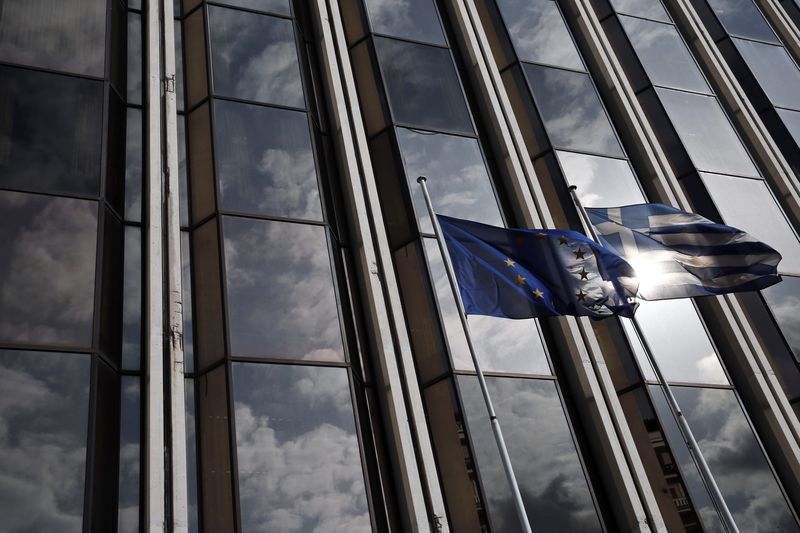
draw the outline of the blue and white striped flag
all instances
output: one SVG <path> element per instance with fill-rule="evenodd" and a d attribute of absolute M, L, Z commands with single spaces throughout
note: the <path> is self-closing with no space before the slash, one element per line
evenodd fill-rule
<path fill-rule="evenodd" d="M 738 229 L 711 221 L 699 215 L 685 212 L 664 204 L 641 204 L 621 207 L 585 209 L 602 243 L 628 261 L 634 268 L 640 283 L 638 297 L 647 300 L 655 300 L 713 295 L 762 289 L 781 281 L 776 268 L 782 257 L 776 250 Z"/>

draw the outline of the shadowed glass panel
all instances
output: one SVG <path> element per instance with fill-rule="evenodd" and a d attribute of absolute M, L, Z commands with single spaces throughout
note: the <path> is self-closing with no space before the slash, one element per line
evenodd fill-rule
<path fill-rule="evenodd" d="M 783 281 L 760 292 L 766 301 L 788 344 L 794 353 L 796 358 L 800 360 L 800 312 L 800 278 L 791 276 L 783 276 Z"/>
<path fill-rule="evenodd" d="M 798 145 L 800 145 L 800 112 L 781 109 L 777 109 L 776 111 L 781 118 L 784 124 Z"/>
<path fill-rule="evenodd" d="M 651 81 L 655 85 L 671 87 L 706 93 L 712 93 L 700 71 L 675 27 L 670 24 L 664 24 L 620 15 L 619 19 Z"/>
<path fill-rule="evenodd" d="M 125 190 L 124 219 L 131 221 L 141 221 L 142 212 L 143 152 L 142 110 L 130 106 L 126 112 L 126 145 L 125 168 Z"/>
<path fill-rule="evenodd" d="M 585 70 L 568 30 L 556 3 L 549 0 L 499 0 L 498 5 L 519 60 L 554 65 L 579 70 Z"/>
<path fill-rule="evenodd" d="M 292 21 L 284 19 L 224 8 L 208 6 L 214 93 L 219 95 L 301 108 L 305 106 Z"/>
<path fill-rule="evenodd" d="M 3 530 L 9 533 L 20 533 L 44 531 L 78 533 L 82 531 L 90 380 L 90 359 L 88 355 L 0 350 L 0 390 L 4 391 L 0 414 L 0 478 L 2 482 L 0 492 L 0 511 L 3 517 Z"/>
<path fill-rule="evenodd" d="M 625 160 L 607 158 L 571 152 L 557 151 L 556 154 L 569 184 L 577 186 L 577 192 L 582 203 L 588 207 L 601 207 L 642 203 L 645 199 L 633 174 L 629 163 Z"/>
<path fill-rule="evenodd" d="M 250 213 L 318 220 L 322 217 L 315 165 L 306 113 L 224 101 L 215 101 L 215 149 L 222 209 Z"/>
<path fill-rule="evenodd" d="M 428 178 L 427 184 L 434 208 L 437 213 L 473 220 L 499 226 L 503 223 L 486 166 L 476 139 L 444 134 L 422 133 L 403 128 L 397 128 L 398 140 L 421 232 L 434 233 L 420 187 L 416 180 L 420 175 Z"/>
<path fill-rule="evenodd" d="M 599 532 L 603 531 L 554 381 L 544 380 L 487 377 L 487 384 L 504 436 L 530 522 L 537 532 L 551 533 L 574 532 Z M 504 474 L 496 442 L 493 436 L 485 406 L 476 376 L 457 376 L 474 453 L 488 509 L 488 513 L 493 532 L 512 533 L 521 531 L 513 504 L 510 488 Z"/>
<path fill-rule="evenodd" d="M 290 0 L 216 0 L 218 3 L 233 6 L 247 8 L 260 11 L 285 15 L 291 15 Z"/>
<path fill-rule="evenodd" d="M 140 382 L 138 377 L 132 376 L 122 376 L 120 436 L 120 455 L 118 533 L 139 533 L 140 437 L 141 416 L 140 401 Z"/>
<path fill-rule="evenodd" d="M 100 180 L 103 91 L 102 82 L 0 66 L 0 174 L 0 186 L 46 192 L 98 195 Z"/>
<path fill-rule="evenodd" d="M 177 111 L 180 112 L 184 111 L 185 107 L 184 65 L 183 56 L 183 44 L 182 25 L 177 19 L 174 23 L 175 51 L 175 86 Z"/>
<path fill-rule="evenodd" d="M 125 226 L 124 261 L 124 287 L 123 306 L 122 367 L 126 369 L 135 370 L 139 369 L 141 357 L 142 315 L 142 274 L 143 270 L 142 259 L 141 230 L 137 227 Z"/>
<path fill-rule="evenodd" d="M 10 342 L 76 345 L 88 347 L 92 342 L 92 323 L 94 303 L 95 267 L 97 232 L 97 203 L 93 201 L 61 198 L 11 192 L 0 192 L 0 240 L 3 244 L 3 252 L 0 256 L 0 340 Z"/>
<path fill-rule="evenodd" d="M 187 159 L 186 144 L 186 121 L 183 115 L 177 116 L 177 141 L 179 181 L 180 224 L 183 228 L 189 225 L 188 185 Z"/>
<path fill-rule="evenodd" d="M 725 223 L 745 231 L 779 251 L 783 258 L 777 267 L 780 272 L 800 274 L 800 242 L 765 182 L 761 180 L 746 179 L 703 173 L 701 177 Z"/>
<path fill-rule="evenodd" d="M 462 132 L 472 134 L 474 130 L 450 52 L 446 49 L 375 37 L 374 42 L 394 118 L 397 123 L 438 130 Z"/>
<path fill-rule="evenodd" d="M 406 39 L 441 45 L 447 45 L 444 36 L 433 0 L 404 0 L 400 2 L 389 0 L 365 0 L 365 3 L 373 32 Z"/>
<path fill-rule="evenodd" d="M 568 148 L 624 157 L 622 150 L 588 74 L 572 72 L 529 64 L 525 64 L 524 69 L 547 132 L 553 145 L 559 148 Z"/>
<path fill-rule="evenodd" d="M 371 528 L 360 456 L 346 369 L 340 368 L 325 368 L 305 366 L 233 363 L 233 388 L 242 529 L 248 531 L 294 531 L 298 532 L 325 531 L 370 532 Z"/>
<path fill-rule="evenodd" d="M 186 372 L 194 372 L 194 343 L 192 295 L 191 259 L 189 233 L 186 231 L 181 231 L 181 250 L 182 288 L 183 306 L 182 304 L 183 315 L 184 337 L 183 336 L 185 368 Z"/>
<path fill-rule="evenodd" d="M 128 103 L 138 104 L 142 104 L 143 71 L 142 22 L 142 18 L 140 14 L 129 11 L 127 23 L 127 95 L 126 99 Z"/>
<path fill-rule="evenodd" d="M 757 177 L 759 174 L 736 133 L 725 115 L 716 98 L 712 97 L 665 89 L 656 90 L 684 146 L 696 167 L 705 171 Z"/>
<path fill-rule="evenodd" d="M 185 390 L 186 449 L 187 463 L 187 483 L 188 517 L 189 518 L 188 529 L 189 533 L 197 533 L 199 529 L 198 486 L 197 471 L 197 451 L 195 412 L 194 379 L 184 379 Z"/>
<path fill-rule="evenodd" d="M 778 106 L 800 109 L 800 70 L 783 47 L 734 38 L 732 40 L 772 103 Z"/>
<path fill-rule="evenodd" d="M 759 10 L 752 0 L 707 0 L 710 6 L 725 28 L 730 34 L 770 42 L 778 42 L 777 38 Z"/>
<path fill-rule="evenodd" d="M 223 227 L 229 324 L 229 338 L 232 354 L 236 356 L 269 357 L 329 361 L 343 361 L 344 354 L 325 229 L 320 226 L 229 217 L 224 217 Z"/>
<path fill-rule="evenodd" d="M 100 77 L 104 76 L 106 13 L 106 2 L 95 0 L 54 1 L 50 0 L 5 0 L 0 11 L 0 60 L 15 63 Z"/>
<path fill-rule="evenodd" d="M 670 18 L 663 6 L 659 0 L 611 0 L 611 4 L 616 11 L 621 14 L 625 14 L 657 21 L 670 22 Z"/>

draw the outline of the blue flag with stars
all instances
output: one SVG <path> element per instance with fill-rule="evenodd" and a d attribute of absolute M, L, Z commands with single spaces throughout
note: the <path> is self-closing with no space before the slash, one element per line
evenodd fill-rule
<path fill-rule="evenodd" d="M 475 222 L 437 215 L 453 265 L 466 313 L 518 319 L 562 315 L 587 316 L 598 319 L 616 315 L 632 317 L 636 306 L 632 301 L 639 287 L 633 269 L 626 261 L 580 233 L 567 230 L 511 229 L 499 228 Z"/>

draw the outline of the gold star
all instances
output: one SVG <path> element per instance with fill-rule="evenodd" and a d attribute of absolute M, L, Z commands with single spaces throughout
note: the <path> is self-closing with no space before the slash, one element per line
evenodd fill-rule
<path fill-rule="evenodd" d="M 526 278 L 518 274 L 515 281 L 518 285 L 522 285 L 525 284 Z"/>
<path fill-rule="evenodd" d="M 578 291 L 580 292 L 576 295 L 579 300 L 584 301 L 585 301 L 586 293 L 585 293 L 581 290 Z"/>
<path fill-rule="evenodd" d="M 563 236 L 562 236 L 558 239 L 560 243 L 560 245 L 568 244 L 569 240 L 567 237 Z"/>
<path fill-rule="evenodd" d="M 514 267 L 516 263 L 512 260 L 509 258 L 508 257 L 505 261 L 505 264 L 509 267 Z"/>
<path fill-rule="evenodd" d="M 584 259 L 584 256 L 586 252 L 580 249 L 578 251 L 574 252 L 576 256 L 576 259 Z"/>
<path fill-rule="evenodd" d="M 532 291 L 532 292 L 535 297 L 535 298 L 539 299 L 543 298 L 544 293 L 542 291 L 537 288 L 536 289 Z"/>
<path fill-rule="evenodd" d="M 582 280 L 587 280 L 588 278 L 588 271 L 587 273 L 583 267 L 580 273 L 579 271 L 579 274 Z"/>

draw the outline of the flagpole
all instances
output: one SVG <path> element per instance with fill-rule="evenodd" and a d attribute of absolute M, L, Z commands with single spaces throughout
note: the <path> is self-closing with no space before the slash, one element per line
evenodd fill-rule
<path fill-rule="evenodd" d="M 441 227 L 435 214 L 426 184 L 427 178 L 419 175 L 417 181 L 421 186 L 427 209 L 433 226 L 436 239 L 445 267 L 448 279 L 457 307 L 461 323 L 464 330 L 468 347 L 477 376 L 482 394 L 488 413 L 496 443 L 500 454 L 505 474 L 512 491 L 515 507 L 524 533 L 533 533 L 524 505 L 518 483 L 511 462 L 497 416 L 494 409 L 483 372 L 482 368 L 474 347 L 468 322 L 460 292 L 458 288 L 451 260 L 443 239 Z"/>
<path fill-rule="evenodd" d="M 648 361 L 652 367 L 672 413 L 678 423 L 679 429 L 705 485 L 710 492 L 718 514 L 723 524 L 730 533 L 740 533 L 731 512 L 700 449 L 691 429 L 671 389 L 654 356 L 648 341 L 638 321 L 634 315 L 630 320 L 641 343 Z M 592 239 L 596 242 L 600 242 L 586 211 L 576 194 L 577 186 L 573 185 L 568 189 L 584 226 Z M 631 345 L 628 333 L 623 328 L 623 332 Z"/>

